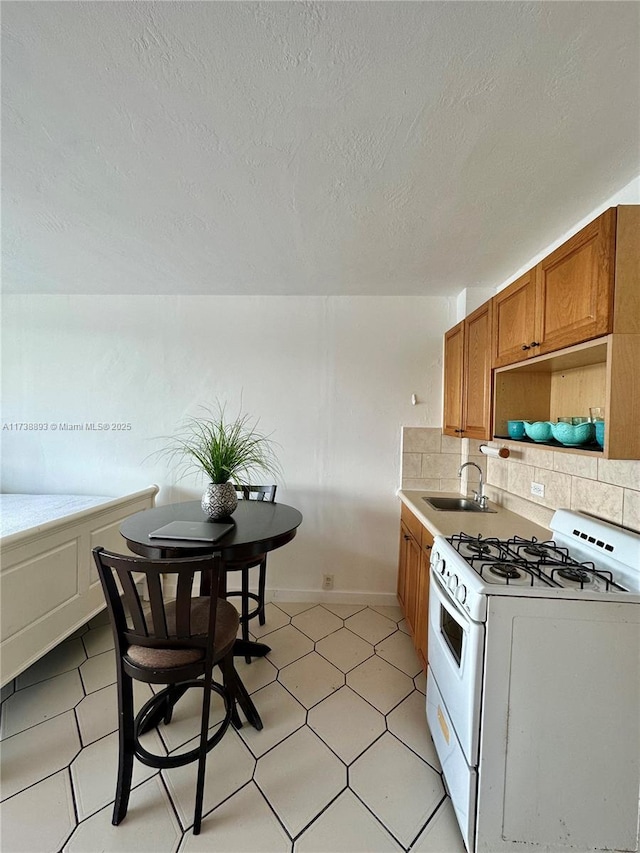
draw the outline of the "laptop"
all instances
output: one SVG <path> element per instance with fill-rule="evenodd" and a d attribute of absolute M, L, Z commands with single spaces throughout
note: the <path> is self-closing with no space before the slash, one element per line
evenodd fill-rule
<path fill-rule="evenodd" d="M 235 527 L 234 523 L 226 522 L 205 522 L 173 521 L 149 533 L 149 538 L 168 539 L 213 543 L 219 540 Z"/>

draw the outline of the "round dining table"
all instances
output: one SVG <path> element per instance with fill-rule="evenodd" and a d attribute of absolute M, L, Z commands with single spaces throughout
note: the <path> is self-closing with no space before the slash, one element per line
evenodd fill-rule
<path fill-rule="evenodd" d="M 213 552 L 221 554 L 222 564 L 257 558 L 290 542 L 295 536 L 303 515 L 296 509 L 285 504 L 251 500 L 240 500 L 232 516 L 225 520 L 233 524 L 233 528 L 214 544 L 176 539 L 160 539 L 150 537 L 151 533 L 173 521 L 207 521 L 199 501 L 193 501 L 164 505 L 133 514 L 121 523 L 120 532 L 132 552 L 148 558 L 161 559 L 205 555 Z M 234 650 L 234 655 L 264 656 L 271 650 L 266 644 L 250 641 L 246 643 L 238 638 Z"/>

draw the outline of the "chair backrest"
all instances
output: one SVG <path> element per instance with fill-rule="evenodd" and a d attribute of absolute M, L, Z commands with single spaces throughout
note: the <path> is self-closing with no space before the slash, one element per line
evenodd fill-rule
<path fill-rule="evenodd" d="M 130 645 L 167 649 L 199 648 L 205 650 L 207 658 L 212 650 L 216 619 L 221 559 L 219 554 L 188 558 L 152 560 L 111 553 L 98 546 L 92 550 L 104 592 L 113 629 L 117 653 L 123 656 Z M 199 631 L 195 630 L 192 591 L 195 572 L 203 572 L 210 576 L 209 606 L 205 632 L 202 618 L 198 619 Z M 142 574 L 146 579 L 149 598 L 148 603 L 142 601 L 136 583 Z M 166 596 L 164 589 L 176 589 L 175 598 Z M 172 575 L 176 576 L 177 585 L 167 582 Z"/>
<path fill-rule="evenodd" d="M 234 485 L 238 499 L 253 500 L 262 501 L 275 502 L 277 485 Z"/>

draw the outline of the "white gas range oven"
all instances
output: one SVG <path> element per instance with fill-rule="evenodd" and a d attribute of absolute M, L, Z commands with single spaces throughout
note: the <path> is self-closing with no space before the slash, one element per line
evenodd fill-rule
<path fill-rule="evenodd" d="M 560 853 L 596 851 L 639 851 L 640 751 L 640 535 L 584 514 L 561 509 L 552 516 L 553 541 L 541 542 L 515 537 L 505 540 L 467 536 L 435 537 L 431 560 L 427 689 L 427 719 L 468 852 L 473 853 Z"/>

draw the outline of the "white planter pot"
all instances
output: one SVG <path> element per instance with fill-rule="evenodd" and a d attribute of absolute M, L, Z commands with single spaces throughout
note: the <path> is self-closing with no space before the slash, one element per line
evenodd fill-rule
<path fill-rule="evenodd" d="M 238 501 L 234 485 L 230 482 L 222 484 L 210 483 L 203 494 L 201 504 L 203 510 L 209 519 L 216 520 L 227 518 L 234 512 L 237 507 Z"/>

